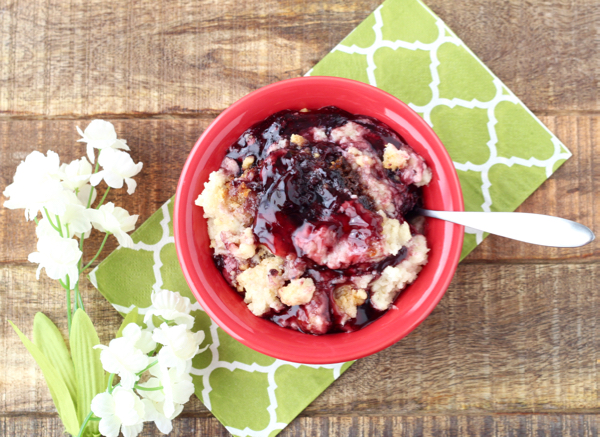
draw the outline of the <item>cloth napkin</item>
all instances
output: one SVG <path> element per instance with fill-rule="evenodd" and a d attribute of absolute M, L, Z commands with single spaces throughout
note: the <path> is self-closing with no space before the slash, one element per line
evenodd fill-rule
<path fill-rule="evenodd" d="M 432 126 L 450 153 L 460 177 L 467 211 L 512 211 L 521 203 L 571 155 L 566 148 L 464 44 L 440 19 L 418 0 L 387 0 L 307 74 L 346 77 L 374 85 L 396 96 L 408 104 Z M 242 345 L 219 328 L 196 303 L 194 330 L 203 329 L 208 350 L 194 358 L 193 373 L 196 395 L 234 436 L 275 436 L 353 363 L 317 366 L 291 363 L 265 356 Z M 149 304 L 152 291 L 163 289 L 179 292 L 195 301 L 186 283 L 176 257 L 172 224 L 172 198 L 132 234 L 135 245 L 133 249 L 118 248 L 89 275 L 92 282 L 120 313 L 125 314 L 135 306 L 143 313 Z M 485 238 L 483 234 L 467 229 L 463 253 L 463 258 Z"/>

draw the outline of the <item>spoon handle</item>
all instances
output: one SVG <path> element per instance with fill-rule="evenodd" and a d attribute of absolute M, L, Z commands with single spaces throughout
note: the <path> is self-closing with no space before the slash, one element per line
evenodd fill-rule
<path fill-rule="evenodd" d="M 439 219 L 515 240 L 538 245 L 556 247 L 579 247 L 587 244 L 595 239 L 594 234 L 588 227 L 573 221 L 557 217 L 539 214 L 508 212 L 464 212 L 436 211 L 420 209 L 416 212 L 425 216 Z"/>

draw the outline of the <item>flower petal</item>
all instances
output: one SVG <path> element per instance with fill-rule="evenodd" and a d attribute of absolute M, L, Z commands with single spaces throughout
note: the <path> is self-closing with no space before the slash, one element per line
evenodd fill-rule
<path fill-rule="evenodd" d="M 173 384 L 172 392 L 173 402 L 181 404 L 188 403 L 189 399 L 194 392 L 194 386 L 193 382 L 189 381 L 181 381 Z"/>
<path fill-rule="evenodd" d="M 116 149 L 121 149 L 129 151 L 130 149 L 128 145 L 126 144 L 126 140 L 121 139 L 117 139 L 113 144 L 111 147 L 111 148 Z"/>
<path fill-rule="evenodd" d="M 127 185 L 127 192 L 129 195 L 134 194 L 135 191 L 137 186 L 137 182 L 134 179 L 130 178 L 125 178 L 124 180 Z"/>
<path fill-rule="evenodd" d="M 91 405 L 91 411 L 98 417 L 102 418 L 112 416 L 115 412 L 115 404 L 112 395 L 106 392 L 97 394 L 92 400 Z"/>
<path fill-rule="evenodd" d="M 117 239 L 119 244 L 123 247 L 127 248 L 131 248 L 135 245 L 132 239 L 129 235 L 124 232 L 120 231 L 121 232 L 115 232 L 114 234 Z"/>
<path fill-rule="evenodd" d="M 122 333 L 122 337 L 128 338 L 131 341 L 135 344 L 141 337 L 141 333 L 142 331 L 140 326 L 135 323 L 130 323 L 123 329 Z"/>
<path fill-rule="evenodd" d="M 101 434 L 107 437 L 118 437 L 121 426 L 121 423 L 116 415 L 112 415 L 101 419 L 99 423 L 99 430 Z"/>
<path fill-rule="evenodd" d="M 122 430 L 121 430 L 124 437 L 136 437 L 143 429 L 143 422 L 133 425 L 126 426 L 122 426 Z"/>
<path fill-rule="evenodd" d="M 154 421 L 156 426 L 162 434 L 169 434 L 172 430 L 173 428 L 172 421 L 165 416 L 163 415 L 159 415 Z"/>
<path fill-rule="evenodd" d="M 95 159 L 94 148 L 92 144 L 88 143 L 87 146 L 87 154 L 89 161 L 93 164 L 95 163 Z M 83 139 L 79 140 L 77 141 L 86 141 Z M 79 129 L 78 127 L 78 129 L 83 136 L 83 134 Z"/>
<path fill-rule="evenodd" d="M 118 189 L 122 188 L 124 183 L 124 179 L 118 175 L 107 170 L 103 170 L 103 177 L 108 186 L 112 188 Z"/>
<path fill-rule="evenodd" d="M 99 171 L 91 176 L 89 181 L 92 186 L 97 186 L 102 180 L 104 171 Z"/>

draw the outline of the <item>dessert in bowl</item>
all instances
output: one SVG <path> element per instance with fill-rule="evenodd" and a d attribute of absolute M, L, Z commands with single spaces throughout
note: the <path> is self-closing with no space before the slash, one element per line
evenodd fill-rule
<path fill-rule="evenodd" d="M 245 157 L 231 148 L 249 128 L 282 111 L 296 121 L 304 108 L 309 108 L 308 114 L 335 113 L 336 109 L 319 109 L 333 106 L 349 116 L 358 114 L 354 126 L 369 126 L 369 120 L 389 127 L 407 147 L 398 146 L 398 139 L 391 140 L 391 144 L 381 144 L 380 158 L 387 152 L 389 169 L 403 156 L 422 160 L 409 173 L 418 176 L 403 181 L 422 187 L 422 205 L 429 209 L 462 210 L 463 206 L 459 183 L 450 158 L 437 137 L 420 117 L 396 98 L 374 87 L 350 80 L 328 77 L 312 77 L 287 80 L 266 87 L 249 94 L 222 113 L 203 134 L 192 151 L 182 173 L 177 191 L 174 219 L 175 240 L 179 259 L 188 284 L 204 309 L 215 322 L 236 339 L 257 351 L 285 360 L 313 364 L 340 362 L 358 358 L 377 352 L 404 337 L 428 315 L 443 295 L 455 271 L 462 245 L 462 227 L 444 222 L 428 219 L 420 233 L 413 229 L 408 233 L 404 218 L 381 198 L 361 199 L 360 192 L 348 192 L 340 197 L 335 213 L 344 217 L 345 224 L 369 221 L 380 234 L 374 245 L 382 246 L 381 231 L 384 221 L 396 220 L 393 226 L 404 225 L 404 238 L 399 247 L 339 257 L 340 250 L 314 251 L 314 235 L 321 235 L 314 219 L 307 227 L 297 220 L 287 236 L 272 240 L 273 223 L 264 224 L 267 214 L 253 214 L 246 224 L 255 246 L 240 258 L 251 260 L 259 246 L 267 247 L 272 264 L 274 254 L 283 260 L 293 252 L 312 263 L 294 278 L 282 263 L 269 265 L 267 270 L 276 276 L 286 274 L 287 292 L 296 291 L 308 282 L 313 282 L 297 295 L 279 296 L 291 306 L 304 305 L 322 290 L 326 281 L 319 285 L 319 275 L 310 270 L 327 268 L 336 272 L 360 264 L 361 268 L 397 255 L 404 242 L 411 254 L 409 240 L 422 232 L 427 239 L 428 259 L 418 276 L 392 303 L 395 293 L 385 304 L 389 309 L 356 329 L 356 324 L 347 323 L 353 314 L 346 314 L 324 329 L 318 326 L 313 330 L 307 323 L 284 324 L 286 320 L 267 319 L 256 315 L 275 315 L 284 311 L 278 298 L 269 303 L 259 302 L 249 310 L 244 302 L 244 295 L 235 291 L 236 277 L 261 262 L 260 258 L 238 270 L 226 269 L 212 260 L 220 242 L 223 251 L 228 238 L 216 242 L 214 232 L 210 240 L 205 213 L 210 214 L 195 203 L 212 173 L 232 178 L 258 171 L 269 173 L 264 170 L 269 155 L 309 166 L 307 174 L 332 171 L 336 174 L 354 158 L 346 154 L 348 147 L 336 155 L 328 156 L 324 167 L 320 156 L 328 153 L 328 139 L 309 135 L 305 129 L 292 140 L 288 132 L 285 144 L 269 153 L 255 152 L 250 160 L 247 146 Z M 333 277 L 341 286 L 330 290 L 343 302 L 344 292 L 357 294 L 363 300 L 354 306 L 354 310 L 366 301 L 365 285 L 352 287 Z M 237 239 L 228 245 L 238 254 L 249 250 Z M 347 235 L 338 231 L 339 241 L 348 241 Z M 393 159 L 394 150 L 405 152 L 400 158 Z M 254 280 L 247 274 L 242 279 L 247 285 Z M 314 184 L 316 192 L 323 188 L 318 179 Z M 352 124 L 344 123 L 333 126 L 333 130 Z M 303 295 L 310 294 L 310 299 L 297 301 Z M 406 198 L 416 198 L 411 189 Z M 250 180 L 255 182 L 262 177 L 254 175 Z M 287 326 L 305 332 L 298 332 L 282 326 Z M 417 201 L 407 202 L 413 208 Z M 357 146 L 352 153 L 359 156 Z"/>
<path fill-rule="evenodd" d="M 388 126 L 372 117 L 352 114 L 330 105 L 324 108 L 280 111 L 246 130 L 228 150 L 219 170 L 212 172 L 196 203 L 203 208 L 216 264 L 228 283 L 243 295 L 250 311 L 281 326 L 316 335 L 334 332 L 353 332 L 369 324 L 390 308 L 397 295 L 414 280 L 427 260 L 426 238 L 416 225 L 423 221 L 413 215 L 422 198 L 420 188 L 431 181 L 432 173 L 425 161 Z"/>

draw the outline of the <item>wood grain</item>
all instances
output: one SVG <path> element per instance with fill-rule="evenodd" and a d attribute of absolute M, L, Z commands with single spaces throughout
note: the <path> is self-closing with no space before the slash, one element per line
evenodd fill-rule
<path fill-rule="evenodd" d="M 415 416 L 406 416 L 350 417 L 346 416 L 320 417 L 300 417 L 295 420 L 278 435 L 282 437 L 407 437 L 411 436 L 442 437 L 450 436 L 471 437 L 519 437 L 527 435 L 533 435 L 541 437 L 590 437 L 598 435 L 600 427 L 600 416 L 595 414 L 544 414 L 510 415 L 495 414 L 497 415 Z M 41 437 L 56 437 L 64 435 L 61 421 L 55 416 L 24 416 L 0 418 L 0 436 L 7 437 L 29 435 Z M 216 418 L 203 418 L 179 417 L 173 424 L 172 437 L 195 436 L 225 437 L 230 435 Z M 162 436 L 152 424 L 145 424 L 141 437 L 151 437 Z"/>
<path fill-rule="evenodd" d="M 600 264 L 530 265 L 461 265 L 446 295 L 430 316 L 411 335 L 387 350 L 359 361 L 304 411 L 303 415 L 314 416 L 358 415 L 365 416 L 390 415 L 492 413 L 533 413 L 541 411 L 587 413 L 600 408 L 599 327 L 597 322 Z M 20 414 L 38 412 L 51 413 L 54 408 L 40 372 L 6 321 L 11 319 L 29 336 L 35 311 L 43 311 L 65 331 L 64 292 L 43 274 L 39 283 L 35 279 L 35 268 L 28 265 L 0 266 L 0 307 L 4 309 L 0 325 L 0 348 L 7 352 L 0 357 L 0 374 L 5 382 L 17 378 L 19 382 L 0 386 L 0 413 Z M 120 317 L 89 284 L 85 290 L 85 304 L 103 342 L 108 342 L 120 324 Z M 186 414 L 208 414 L 197 400 L 186 408 Z"/>
<path fill-rule="evenodd" d="M 279 80 L 304 74 L 380 4 L 378 0 L 285 1 L 237 2 L 232 0 L 107 2 L 101 0 L 64 2 L 57 0 L 2 0 L 0 26 L 3 42 L 0 46 L 0 114 L 7 118 L 26 117 L 158 116 L 214 114 L 254 89 Z M 599 44 L 594 44 L 600 19 L 600 11 L 595 0 L 556 0 L 551 2 L 470 0 L 435 0 L 427 2 L 519 97 L 535 111 L 587 111 L 600 109 L 596 76 L 600 63 Z"/>
<path fill-rule="evenodd" d="M 237 2 L 230 0 L 108 2 L 101 0 L 0 0 L 0 188 L 9 184 L 17 164 L 32 150 L 55 150 L 67 161 L 84 154 L 74 127 L 100 116 L 112 120 L 131 146 L 134 159 L 145 163 L 136 194 L 111 193 L 111 200 L 140 215 L 139 224 L 174 193 L 180 169 L 196 139 L 218 113 L 248 92 L 278 80 L 303 75 L 379 5 L 381 0 L 276 0 Z M 579 249 L 561 250 L 524 245 L 491 236 L 460 266 L 448 293 L 427 320 L 404 340 L 377 355 L 360 360 L 281 433 L 283 437 L 368 436 L 596 436 L 599 432 L 600 404 L 598 322 L 600 242 Z M 520 211 L 549 213 L 577 220 L 597 230 L 600 205 L 597 192 L 600 182 L 600 99 L 598 93 L 600 9 L 597 0 L 424 0 L 489 67 L 512 89 L 575 154 L 521 206 Z M 65 331 L 64 292 L 43 274 L 35 281 L 35 266 L 25 261 L 34 248 L 33 225 L 24 223 L 22 211 L 0 210 L 0 349 L 0 436 L 64 436 L 42 375 L 6 321 L 11 319 L 30 336 L 34 313 L 42 310 Z M 195 397 L 174 424 L 173 436 L 230 435 Z M 89 283 L 84 289 L 84 303 L 105 344 L 120 324 L 120 317 Z M 143 436 L 159 435 L 155 428 L 147 425 Z M 100 242 L 92 237 L 88 251 L 93 252 Z M 116 246 L 111 239 L 106 254 Z"/>
<path fill-rule="evenodd" d="M 580 222 L 597 231 L 599 227 L 600 205 L 597 188 L 600 184 L 600 116 L 544 116 L 543 120 L 570 148 L 574 156 L 534 193 L 518 211 L 552 214 Z M 122 190 L 109 193 L 109 200 L 126 206 L 130 213 L 140 214 L 138 225 L 142 223 L 161 205 L 174 194 L 180 172 L 191 148 L 211 119 L 180 120 L 114 120 L 117 132 L 128 140 L 134 160 L 144 162 L 144 168 L 137 178 L 138 188 L 134 195 L 129 196 Z M 0 163 L 0 185 L 2 189 L 11 182 L 16 166 L 32 149 L 45 152 L 49 149 L 57 150 L 65 163 L 85 154 L 85 145 L 76 142 L 79 137 L 74 127 L 85 127 L 88 121 L 50 120 L 0 122 Z M 559 249 L 523 244 L 496 237 L 489 237 L 465 262 L 495 261 L 520 262 L 538 262 L 542 260 L 584 260 L 590 262 L 600 260 L 600 241 L 578 249 Z M 10 210 L 0 207 L 0 237 L 4 243 L 0 247 L 0 263 L 26 262 L 28 254 L 35 250 L 34 223 L 25 223 L 22 210 Z M 85 253 L 94 254 L 100 242 L 95 232 Z M 110 253 L 116 246 L 116 239 L 110 238 L 105 253 Z M 14 233 L 15 225 L 23 230 Z"/>

